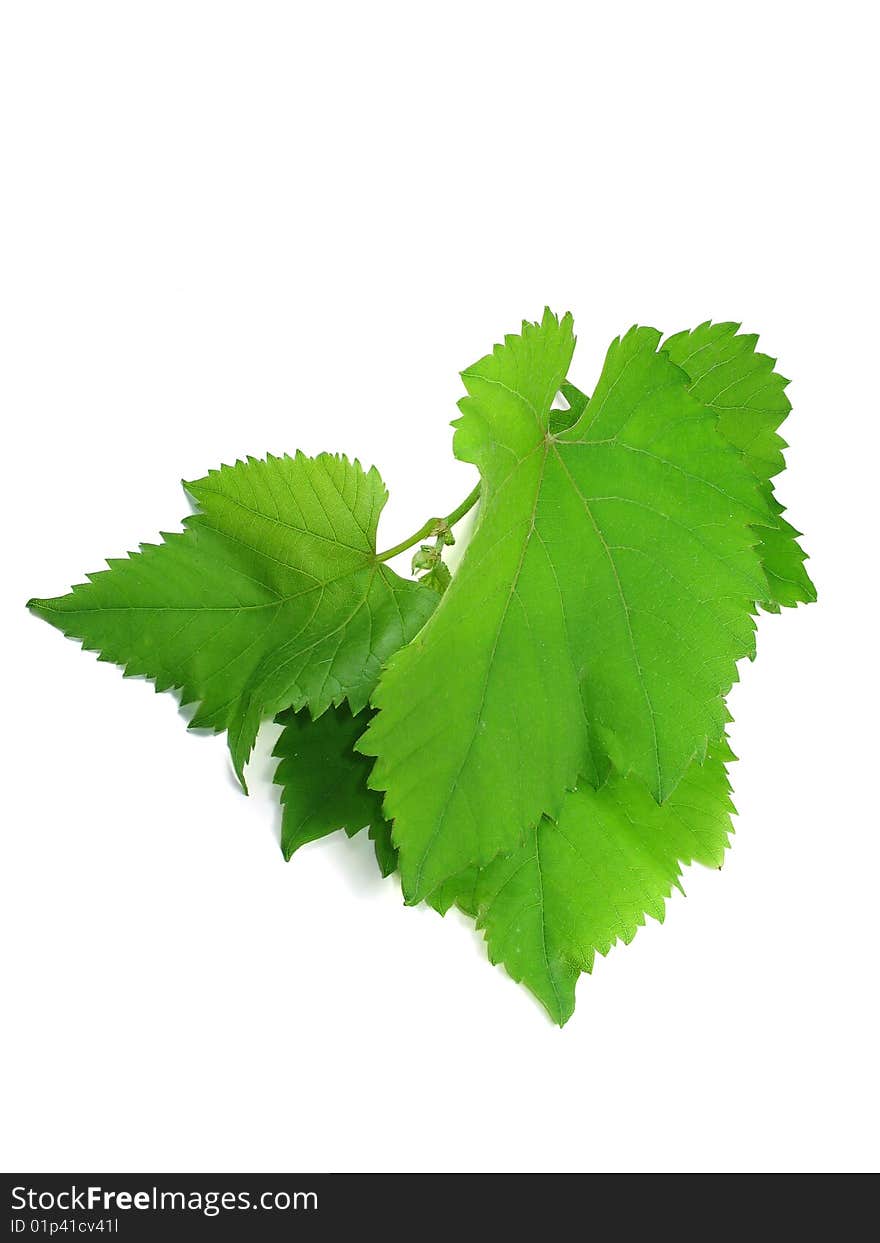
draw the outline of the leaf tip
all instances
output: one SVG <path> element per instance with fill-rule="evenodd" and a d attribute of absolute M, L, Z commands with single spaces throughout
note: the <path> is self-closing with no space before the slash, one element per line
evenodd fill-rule
<path fill-rule="evenodd" d="M 28 599 L 25 608 L 34 615 L 43 619 L 48 619 L 48 615 L 53 614 L 57 614 L 57 610 L 53 609 L 53 601 L 49 599 L 35 598 Z"/>

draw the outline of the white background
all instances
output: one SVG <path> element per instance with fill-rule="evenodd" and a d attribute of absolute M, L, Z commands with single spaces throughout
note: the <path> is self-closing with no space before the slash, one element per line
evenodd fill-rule
<path fill-rule="evenodd" d="M 4 1168 L 12 1170 L 795 1170 L 876 1168 L 878 923 L 876 485 L 878 475 L 875 35 L 870 4 L 492 4 L 40 3 L 5 3 L 0 55 L 2 101 L 3 723 Z M 589 390 L 610 339 L 636 320 L 671 332 L 709 318 L 740 318 L 793 380 L 785 502 L 805 535 L 821 603 L 760 621 L 759 656 L 733 694 L 737 839 L 723 872 L 690 872 L 662 927 L 653 923 L 581 981 L 576 1018 L 560 1033 L 486 955 L 464 919 L 403 908 L 395 883 L 377 879 L 367 838 L 320 842 L 283 864 L 268 735 L 252 770 L 252 798 L 236 792 L 222 738 L 187 737 L 175 700 L 87 656 L 23 610 L 29 595 L 53 596 L 188 512 L 178 481 L 249 452 L 338 449 L 378 464 L 392 492 L 379 540 L 390 545 L 468 492 L 475 475 L 449 453 L 461 369 L 545 305 L 574 311 L 580 343 L 572 378 Z"/>

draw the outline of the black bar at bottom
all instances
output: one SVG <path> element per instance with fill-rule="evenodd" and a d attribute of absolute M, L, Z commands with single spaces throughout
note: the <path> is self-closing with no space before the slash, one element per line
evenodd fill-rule
<path fill-rule="evenodd" d="M 138 1243 L 159 1240 L 263 1240 L 340 1237 L 339 1230 L 420 1233 L 426 1228 L 448 1234 L 495 1233 L 509 1222 L 524 1232 L 567 1234 L 575 1223 L 579 1232 L 613 1226 L 613 1236 L 627 1240 L 638 1229 L 677 1222 L 686 1235 L 688 1225 L 707 1229 L 721 1217 L 730 1229 L 754 1221 L 754 1203 L 739 1187 L 732 1191 L 713 1175 L 697 1211 L 679 1176 L 557 1174 L 36 1174 L 0 1175 L 5 1216 L 0 1215 L 0 1240 L 55 1239 L 59 1243 L 92 1238 L 104 1243 Z M 771 1187 L 764 1178 L 759 1193 L 766 1215 L 769 1201 L 787 1205 L 785 1219 L 809 1213 L 811 1226 L 831 1230 L 840 1226 L 840 1198 L 825 1191 L 834 1184 L 812 1178 L 800 1181 L 795 1194 L 784 1181 Z M 653 1178 L 648 1194 L 626 1184 L 647 1177 Z"/>

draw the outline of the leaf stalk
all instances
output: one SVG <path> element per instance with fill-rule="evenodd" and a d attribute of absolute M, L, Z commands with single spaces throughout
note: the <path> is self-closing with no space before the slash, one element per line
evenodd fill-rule
<path fill-rule="evenodd" d="M 402 542 L 383 552 L 377 554 L 377 561 L 385 562 L 406 551 L 416 544 L 452 527 L 468 513 L 478 501 L 480 493 L 479 482 L 462 502 L 444 518 L 435 517 L 428 520 L 413 534 Z"/>

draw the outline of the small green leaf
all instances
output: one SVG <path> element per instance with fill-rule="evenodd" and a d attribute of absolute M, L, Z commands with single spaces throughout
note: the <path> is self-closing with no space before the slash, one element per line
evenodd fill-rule
<path fill-rule="evenodd" d="M 190 726 L 227 731 L 235 768 L 241 779 L 261 721 L 284 708 L 308 706 L 315 716 L 346 699 L 355 713 L 365 706 L 385 660 L 416 633 L 436 605 L 436 593 L 402 578 L 376 559 L 376 528 L 388 494 L 377 471 L 328 453 L 311 459 L 300 454 L 236 463 L 185 486 L 203 511 L 185 520 L 183 533 L 164 535 L 161 545 L 141 545 L 141 552 L 114 561 L 63 597 L 29 602 L 34 612 L 105 659 L 123 666 L 127 675 L 144 675 L 155 680 L 157 690 L 180 689 L 182 702 L 199 704 Z"/>
<path fill-rule="evenodd" d="M 442 560 L 438 560 L 432 568 L 418 580 L 420 584 L 431 589 L 439 595 L 444 594 L 452 580 L 451 572 Z"/>
<path fill-rule="evenodd" d="M 423 570 L 432 570 L 440 559 L 440 553 L 439 548 L 426 544 L 422 544 L 413 556 L 411 565 L 413 573 Z"/>

